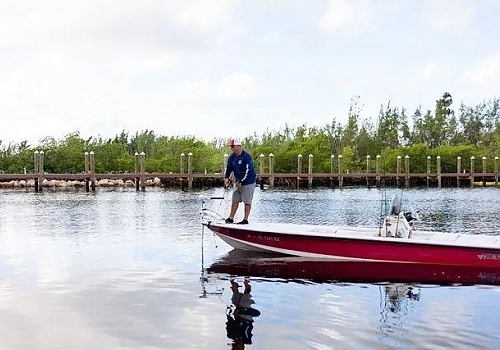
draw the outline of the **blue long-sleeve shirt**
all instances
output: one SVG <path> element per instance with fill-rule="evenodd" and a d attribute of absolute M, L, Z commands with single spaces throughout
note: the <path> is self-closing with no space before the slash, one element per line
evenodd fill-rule
<path fill-rule="evenodd" d="M 243 150 L 239 156 L 233 153 L 229 156 L 226 169 L 225 178 L 229 178 L 231 172 L 234 172 L 234 176 L 237 181 L 244 185 L 255 183 L 257 178 L 256 173 L 254 167 L 253 160 L 250 154 Z"/>

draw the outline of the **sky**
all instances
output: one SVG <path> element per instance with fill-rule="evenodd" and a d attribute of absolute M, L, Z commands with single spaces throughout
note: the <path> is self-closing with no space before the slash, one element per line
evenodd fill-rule
<path fill-rule="evenodd" d="M 406 108 L 411 115 L 418 106 L 433 110 L 436 101 L 445 92 L 451 92 L 456 110 L 461 102 L 471 106 L 500 95 L 500 1 L 492 0 L 255 0 L 249 1 L 227 0 L 95 0 L 77 1 L 55 0 L 0 0 L 0 138 L 4 145 L 26 140 L 33 146 L 48 136 L 62 139 L 70 133 L 79 132 L 82 137 L 97 136 L 109 139 L 124 130 L 131 135 L 147 129 L 164 136 L 193 136 L 204 140 L 255 135 L 303 125 L 320 128 L 334 121 L 345 124 L 351 101 L 357 99 L 363 119 L 376 120 L 380 106 L 388 104 Z"/>

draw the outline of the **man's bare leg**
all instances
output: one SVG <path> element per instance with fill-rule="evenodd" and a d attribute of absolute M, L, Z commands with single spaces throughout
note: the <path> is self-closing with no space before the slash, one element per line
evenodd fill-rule
<path fill-rule="evenodd" d="M 244 219 L 248 221 L 249 216 L 250 214 L 251 208 L 251 204 L 245 204 L 244 207 Z"/>
<path fill-rule="evenodd" d="M 231 208 L 229 217 L 230 219 L 234 219 L 236 213 L 239 205 L 239 202 L 234 202 L 231 204 Z"/>

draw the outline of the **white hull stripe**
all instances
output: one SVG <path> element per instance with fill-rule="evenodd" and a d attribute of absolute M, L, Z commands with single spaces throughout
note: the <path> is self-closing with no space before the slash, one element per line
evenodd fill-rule
<path fill-rule="evenodd" d="M 289 255 L 305 257 L 316 258 L 345 261 L 387 261 L 384 260 L 367 259 L 323 254 L 305 252 L 301 251 L 278 248 L 270 246 L 253 243 L 231 237 L 220 233 L 216 233 L 221 239 L 231 246 L 235 248 L 245 249 L 245 247 L 252 248 L 263 251 L 279 253 Z M 391 262 L 389 259 L 387 262 Z"/>

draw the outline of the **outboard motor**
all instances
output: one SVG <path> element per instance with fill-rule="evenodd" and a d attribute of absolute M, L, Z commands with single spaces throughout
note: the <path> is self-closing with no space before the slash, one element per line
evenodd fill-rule
<path fill-rule="evenodd" d="M 414 218 L 412 214 L 414 214 L 410 211 L 409 212 L 405 212 L 404 215 L 404 216 L 409 223 L 412 221 L 416 219 L 417 218 Z"/>

